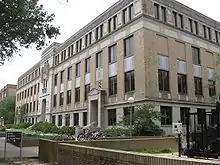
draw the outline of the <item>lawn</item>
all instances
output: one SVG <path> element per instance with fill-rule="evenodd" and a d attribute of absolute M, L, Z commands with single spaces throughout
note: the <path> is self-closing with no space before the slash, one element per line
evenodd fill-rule
<path fill-rule="evenodd" d="M 173 153 L 178 151 L 174 149 L 164 148 L 166 149 L 150 149 L 136 150 L 136 152 L 144 153 L 155 154 L 169 153 Z"/>

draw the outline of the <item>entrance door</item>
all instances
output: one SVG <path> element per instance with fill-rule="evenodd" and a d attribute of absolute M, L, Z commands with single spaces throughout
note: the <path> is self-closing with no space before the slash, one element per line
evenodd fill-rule
<path fill-rule="evenodd" d="M 90 111 L 91 115 L 91 121 L 90 122 L 97 122 L 98 124 L 98 107 L 99 109 L 98 104 L 98 100 L 94 100 L 92 101 L 91 102 L 91 113 Z M 87 123 L 89 124 L 91 123 Z"/>

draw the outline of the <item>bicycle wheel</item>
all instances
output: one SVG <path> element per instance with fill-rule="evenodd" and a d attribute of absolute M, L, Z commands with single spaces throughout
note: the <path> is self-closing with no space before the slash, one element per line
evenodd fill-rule
<path fill-rule="evenodd" d="M 85 135 L 82 133 L 78 135 L 77 138 L 78 141 L 85 141 Z"/>

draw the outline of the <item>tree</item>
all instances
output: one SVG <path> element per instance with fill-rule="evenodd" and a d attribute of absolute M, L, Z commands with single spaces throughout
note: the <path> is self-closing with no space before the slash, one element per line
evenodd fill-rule
<path fill-rule="evenodd" d="M 12 97 L 8 97 L 3 100 L 0 104 L 0 117 L 3 117 L 4 119 L 4 123 L 7 124 L 12 124 L 14 123 L 15 109 L 15 104 L 16 100 L 14 96 L 10 96 Z"/>
<path fill-rule="evenodd" d="M 26 106 L 27 108 L 26 104 L 25 104 L 21 106 L 20 109 L 17 110 L 15 116 L 16 114 L 16 118 L 19 123 L 22 123 L 24 119 L 25 119 L 27 114 L 26 111 Z"/>
<path fill-rule="evenodd" d="M 55 27 L 51 24 L 54 19 L 54 14 L 49 14 L 43 7 L 43 5 L 39 5 L 38 2 L 40 0 L 0 0 L 0 64 L 4 64 L 4 61 L 9 59 L 15 54 L 19 53 L 21 47 L 29 48 L 34 44 L 37 50 L 42 49 L 46 44 L 49 39 L 55 38 L 60 34 L 59 27 Z"/>
<path fill-rule="evenodd" d="M 133 135 L 138 136 L 157 136 L 162 135 L 163 132 L 158 125 L 155 124 L 155 120 L 156 121 L 160 120 L 160 114 L 159 112 L 154 110 L 154 105 L 152 104 L 143 104 L 135 107 L 135 110 L 133 114 Z M 123 122 L 125 123 L 129 123 L 130 119 L 130 115 L 128 115 L 123 118 Z"/>

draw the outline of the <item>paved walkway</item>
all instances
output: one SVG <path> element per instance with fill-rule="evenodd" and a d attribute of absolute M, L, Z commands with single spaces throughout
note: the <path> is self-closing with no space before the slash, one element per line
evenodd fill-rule
<path fill-rule="evenodd" d="M 9 158 L 20 157 L 20 147 L 17 147 L 8 143 L 7 142 L 6 149 L 6 158 Z M 22 157 L 37 157 L 38 155 L 38 147 L 23 147 L 22 150 Z M 4 150 L 5 138 L 0 138 L 0 158 L 4 158 Z"/>

